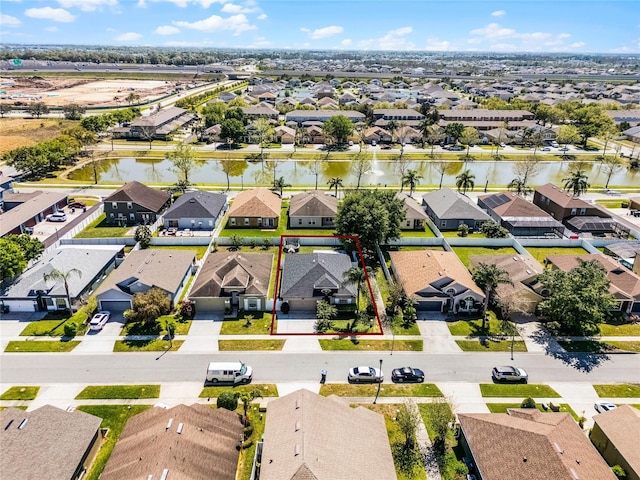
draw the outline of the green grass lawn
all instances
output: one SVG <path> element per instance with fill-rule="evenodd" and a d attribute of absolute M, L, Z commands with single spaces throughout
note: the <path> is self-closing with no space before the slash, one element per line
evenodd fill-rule
<path fill-rule="evenodd" d="M 27 341 L 10 341 L 4 351 L 7 352 L 35 352 L 39 353 L 48 352 L 68 352 L 74 349 L 81 341 Z"/>
<path fill-rule="evenodd" d="M 404 384 L 382 383 L 380 391 L 380 396 L 387 397 L 441 397 L 444 395 L 435 384 L 424 383 L 420 384 Z M 320 389 L 320 395 L 326 396 L 333 395 L 345 397 L 374 397 L 377 390 L 377 384 L 323 384 Z"/>
<path fill-rule="evenodd" d="M 159 398 L 160 394 L 160 385 L 106 385 L 102 386 L 86 386 L 74 399 L 136 399 Z"/>
<path fill-rule="evenodd" d="M 616 322 L 600 323 L 599 325 L 600 335 L 605 336 L 640 336 L 640 324 L 636 323 Z"/>
<path fill-rule="evenodd" d="M 459 236 L 457 230 L 455 231 L 441 231 L 443 237 L 450 238 L 463 238 Z M 473 232 L 475 233 L 470 233 L 465 237 L 464 238 L 486 238 L 482 233 L 478 232 Z"/>
<path fill-rule="evenodd" d="M 349 337 L 340 339 L 319 339 L 320 346 L 324 350 L 358 350 L 381 351 L 391 350 L 393 344 L 394 351 L 423 351 L 423 340 L 395 340 L 395 343 L 390 340 L 371 340 L 367 338 L 353 338 Z"/>
<path fill-rule="evenodd" d="M 496 255 L 500 254 L 517 255 L 517 251 L 511 247 L 451 247 L 464 265 L 468 268 L 470 267 L 469 257 L 475 255 Z"/>
<path fill-rule="evenodd" d="M 40 387 L 38 386 L 14 386 L 5 391 L 1 396 L 0 394 L 0 400 L 18 400 L 27 401 L 35 399 L 39 391 Z"/>
<path fill-rule="evenodd" d="M 456 344 L 464 351 L 501 352 L 511 351 L 511 340 L 498 340 L 486 339 L 480 340 L 455 340 Z M 515 341 L 513 345 L 513 352 L 526 352 L 527 349 L 524 341 Z"/>
<path fill-rule="evenodd" d="M 169 348 L 169 341 L 161 339 L 149 340 L 151 341 L 143 340 L 119 340 L 115 341 L 113 352 L 132 352 L 155 351 L 177 351 L 184 342 L 183 340 L 173 340 L 173 344 L 171 348 Z"/>
<path fill-rule="evenodd" d="M 559 398 L 560 396 L 557 392 L 547 385 L 539 384 L 480 384 L 481 393 L 483 397 L 520 397 L 524 398 L 528 397 L 537 398 Z"/>
<path fill-rule="evenodd" d="M 223 392 L 228 391 L 235 392 L 239 394 L 250 393 L 251 391 L 258 390 L 261 392 L 262 397 L 278 397 L 278 391 L 275 384 L 247 384 L 249 385 L 225 386 L 210 386 L 204 387 L 199 396 L 201 398 L 216 398 Z"/>
<path fill-rule="evenodd" d="M 606 398 L 640 398 L 640 384 L 595 384 L 593 386 L 599 397 Z"/>
<path fill-rule="evenodd" d="M 587 254 L 588 252 L 584 249 L 580 247 L 526 247 L 526 249 L 539 263 L 544 264 L 544 260 L 547 256 L 552 255 L 578 255 Z"/>
<path fill-rule="evenodd" d="M 628 404 L 632 407 L 640 410 L 640 404 Z"/>
<path fill-rule="evenodd" d="M 199 260 L 203 258 L 209 248 L 208 245 L 179 246 L 161 245 L 150 245 L 149 249 L 179 250 L 188 251 L 192 251 L 196 252 L 196 258 Z"/>
<path fill-rule="evenodd" d="M 284 346 L 286 340 L 218 340 L 218 346 L 220 351 L 280 351 Z"/>
<path fill-rule="evenodd" d="M 83 478 L 86 480 L 98 480 L 117 441 L 126 423 L 129 418 L 142 412 L 151 407 L 150 405 L 83 405 L 78 407 L 78 410 L 94 415 L 103 419 L 100 427 L 109 429 L 109 433 L 102 445 L 87 475 Z"/>
<path fill-rule="evenodd" d="M 162 336 L 168 334 L 166 327 L 166 320 L 174 320 L 176 329 L 173 335 L 187 335 L 192 324 L 192 319 L 186 319 L 182 321 L 175 321 L 174 315 L 164 315 L 159 317 L 155 323 L 146 324 L 135 322 L 127 322 L 122 328 L 120 332 L 120 336 L 137 335 L 158 335 Z"/>
<path fill-rule="evenodd" d="M 236 320 L 223 320 L 220 333 L 222 335 L 236 335 L 243 334 L 252 335 L 269 334 L 272 318 L 271 313 L 255 313 L 250 326 L 247 326 L 244 318 Z"/>
<path fill-rule="evenodd" d="M 410 335 L 419 336 L 421 333 L 417 322 L 412 322 L 408 324 L 401 323 L 403 324 L 399 324 L 393 323 L 392 330 L 395 335 Z"/>
<path fill-rule="evenodd" d="M 520 408 L 521 403 L 487 403 L 486 405 L 491 413 L 507 413 L 507 410 L 511 408 Z M 574 420 L 578 421 L 579 417 L 573 409 L 567 404 L 559 404 L 560 408 L 560 412 L 570 413 L 574 419 Z M 536 407 L 539 411 L 544 412 L 553 412 L 550 409 L 545 411 L 540 403 L 536 403 Z"/>
<path fill-rule="evenodd" d="M 116 238 L 125 237 L 127 232 L 131 227 L 120 227 L 107 225 L 106 220 L 106 214 L 104 213 L 93 222 L 75 236 L 74 238 Z"/>
<path fill-rule="evenodd" d="M 624 351 L 629 352 L 640 352 L 640 341 L 612 341 L 580 340 L 559 340 L 558 343 L 568 352 L 606 353 L 612 353 Z"/>
<path fill-rule="evenodd" d="M 478 318 L 472 319 L 463 319 L 446 323 L 452 336 L 476 336 L 499 335 L 502 333 L 501 324 L 500 320 L 497 319 L 495 313 L 488 309 L 489 320 L 486 324 L 485 328 L 482 328 L 482 319 Z"/>
<path fill-rule="evenodd" d="M 258 405 L 251 405 L 247 412 L 250 423 L 253 427 L 253 432 L 250 438 L 245 441 L 243 447 L 240 451 L 240 457 L 238 463 L 238 480 L 250 480 L 256 446 L 257 443 L 262 440 L 266 421 L 266 415 L 261 414 Z M 244 414 L 243 407 L 240 405 L 236 411 L 240 414 Z"/>
<path fill-rule="evenodd" d="M 26 326 L 20 334 L 20 336 L 64 336 L 64 325 L 70 320 L 69 315 L 65 314 L 63 315 L 55 315 L 61 317 L 58 319 L 44 319 L 31 322 Z M 77 331 L 76 335 L 84 335 L 89 325 L 81 324 L 77 324 Z"/>
<path fill-rule="evenodd" d="M 428 225 L 425 225 L 425 230 L 401 230 L 401 237 L 410 238 L 435 238 L 436 236 L 434 232 L 430 229 Z"/>
<path fill-rule="evenodd" d="M 594 201 L 597 204 L 607 208 L 627 208 L 629 205 L 629 201 L 625 199 L 598 199 Z"/>

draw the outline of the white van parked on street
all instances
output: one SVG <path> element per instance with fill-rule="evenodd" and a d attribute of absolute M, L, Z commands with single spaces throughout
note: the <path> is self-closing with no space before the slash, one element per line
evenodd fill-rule
<path fill-rule="evenodd" d="M 251 382 L 253 372 L 251 367 L 241 362 L 210 362 L 206 374 L 206 382 L 215 384 L 220 383 L 242 384 Z"/>

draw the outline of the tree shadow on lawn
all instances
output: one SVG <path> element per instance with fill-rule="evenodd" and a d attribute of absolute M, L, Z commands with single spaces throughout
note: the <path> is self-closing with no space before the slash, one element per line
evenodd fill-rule
<path fill-rule="evenodd" d="M 574 352 L 568 351 L 561 347 L 555 338 L 545 328 L 541 327 L 531 335 L 531 339 L 537 344 L 544 346 L 546 354 L 554 358 L 561 360 L 564 364 L 586 373 L 590 372 L 601 365 L 610 360 L 610 356 L 604 353 Z"/>

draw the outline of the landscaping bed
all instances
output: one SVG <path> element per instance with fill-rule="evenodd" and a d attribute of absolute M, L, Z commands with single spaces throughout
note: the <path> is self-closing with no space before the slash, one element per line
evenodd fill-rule
<path fill-rule="evenodd" d="M 487 339 L 469 340 L 455 340 L 456 344 L 460 347 L 462 351 L 468 351 L 483 352 L 487 351 L 492 352 L 504 352 L 511 351 L 512 345 L 512 340 L 499 340 L 488 338 Z M 513 352 L 527 352 L 525 341 L 517 340 L 513 344 Z"/>
<path fill-rule="evenodd" d="M 14 386 L 5 391 L 1 396 L 0 394 L 0 400 L 14 400 L 29 401 L 35 399 L 39 391 L 40 387 L 38 386 Z"/>
<path fill-rule="evenodd" d="M 443 394 L 435 384 L 424 383 L 418 384 L 404 384 L 382 383 L 379 396 L 384 397 L 443 397 Z M 375 397 L 378 386 L 377 384 L 323 384 L 320 389 L 320 395 L 327 396 L 334 395 L 344 397 Z"/>
<path fill-rule="evenodd" d="M 31 352 L 35 353 L 54 352 L 68 352 L 74 349 L 80 342 L 71 340 L 69 341 L 31 341 L 25 340 L 27 341 L 10 341 L 4 351 L 7 352 Z"/>
<path fill-rule="evenodd" d="M 234 392 L 240 394 L 250 393 L 251 391 L 258 390 L 261 392 L 262 397 L 278 397 L 278 391 L 275 384 L 255 384 L 251 383 L 246 385 L 226 386 L 208 386 L 204 387 L 199 396 L 199 398 L 217 398 L 222 393 L 226 391 Z"/>
<path fill-rule="evenodd" d="M 160 385 L 106 385 L 104 386 L 89 386 L 84 388 L 74 399 L 136 399 L 159 398 L 160 394 Z"/>
<path fill-rule="evenodd" d="M 171 348 L 168 340 L 158 339 L 151 340 L 115 340 L 113 352 L 131 352 L 154 351 L 177 351 L 184 342 L 183 340 L 173 340 Z"/>
<path fill-rule="evenodd" d="M 517 408 L 521 408 L 521 403 L 487 403 L 486 405 L 491 413 L 507 413 L 507 409 Z M 560 406 L 559 412 L 563 412 L 570 413 L 574 419 L 574 420 L 578 421 L 579 417 L 573 409 L 567 403 L 563 403 L 558 405 Z M 544 410 L 541 403 L 536 403 L 536 409 L 542 412 L 555 413 L 550 409 Z"/>
<path fill-rule="evenodd" d="M 367 338 L 346 337 L 338 339 L 319 339 L 320 346 L 324 350 L 358 350 L 381 351 L 391 350 L 392 346 L 394 351 L 423 351 L 423 340 L 395 340 L 395 343 L 391 340 L 370 340 Z"/>
<path fill-rule="evenodd" d="M 560 396 L 557 392 L 547 385 L 539 384 L 480 384 L 480 390 L 483 397 L 520 397 L 524 398 L 528 397 L 537 398 L 559 398 Z"/>

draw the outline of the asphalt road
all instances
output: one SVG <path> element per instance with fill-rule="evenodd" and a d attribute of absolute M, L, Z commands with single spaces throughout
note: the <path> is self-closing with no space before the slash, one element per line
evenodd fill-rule
<path fill-rule="evenodd" d="M 456 381 L 478 383 L 491 381 L 491 367 L 509 363 L 526 369 L 531 383 L 574 382 L 607 383 L 611 382 L 640 383 L 640 356 L 629 354 L 604 355 L 564 354 L 562 358 L 555 358 L 549 355 L 533 353 L 516 353 L 514 362 L 510 360 L 509 353 L 475 353 L 435 354 L 408 352 L 380 353 L 358 352 L 289 353 L 285 352 L 253 353 L 240 352 L 201 354 L 159 353 L 148 353 L 88 355 L 60 354 L 0 354 L 0 379 L 6 384 L 79 383 L 146 383 L 203 381 L 209 361 L 243 361 L 254 368 L 254 383 L 261 383 L 318 381 L 322 369 L 328 370 L 327 382 L 345 382 L 349 367 L 361 365 L 378 366 L 381 358 L 387 382 L 392 368 L 410 365 L 425 370 L 427 382 Z"/>

